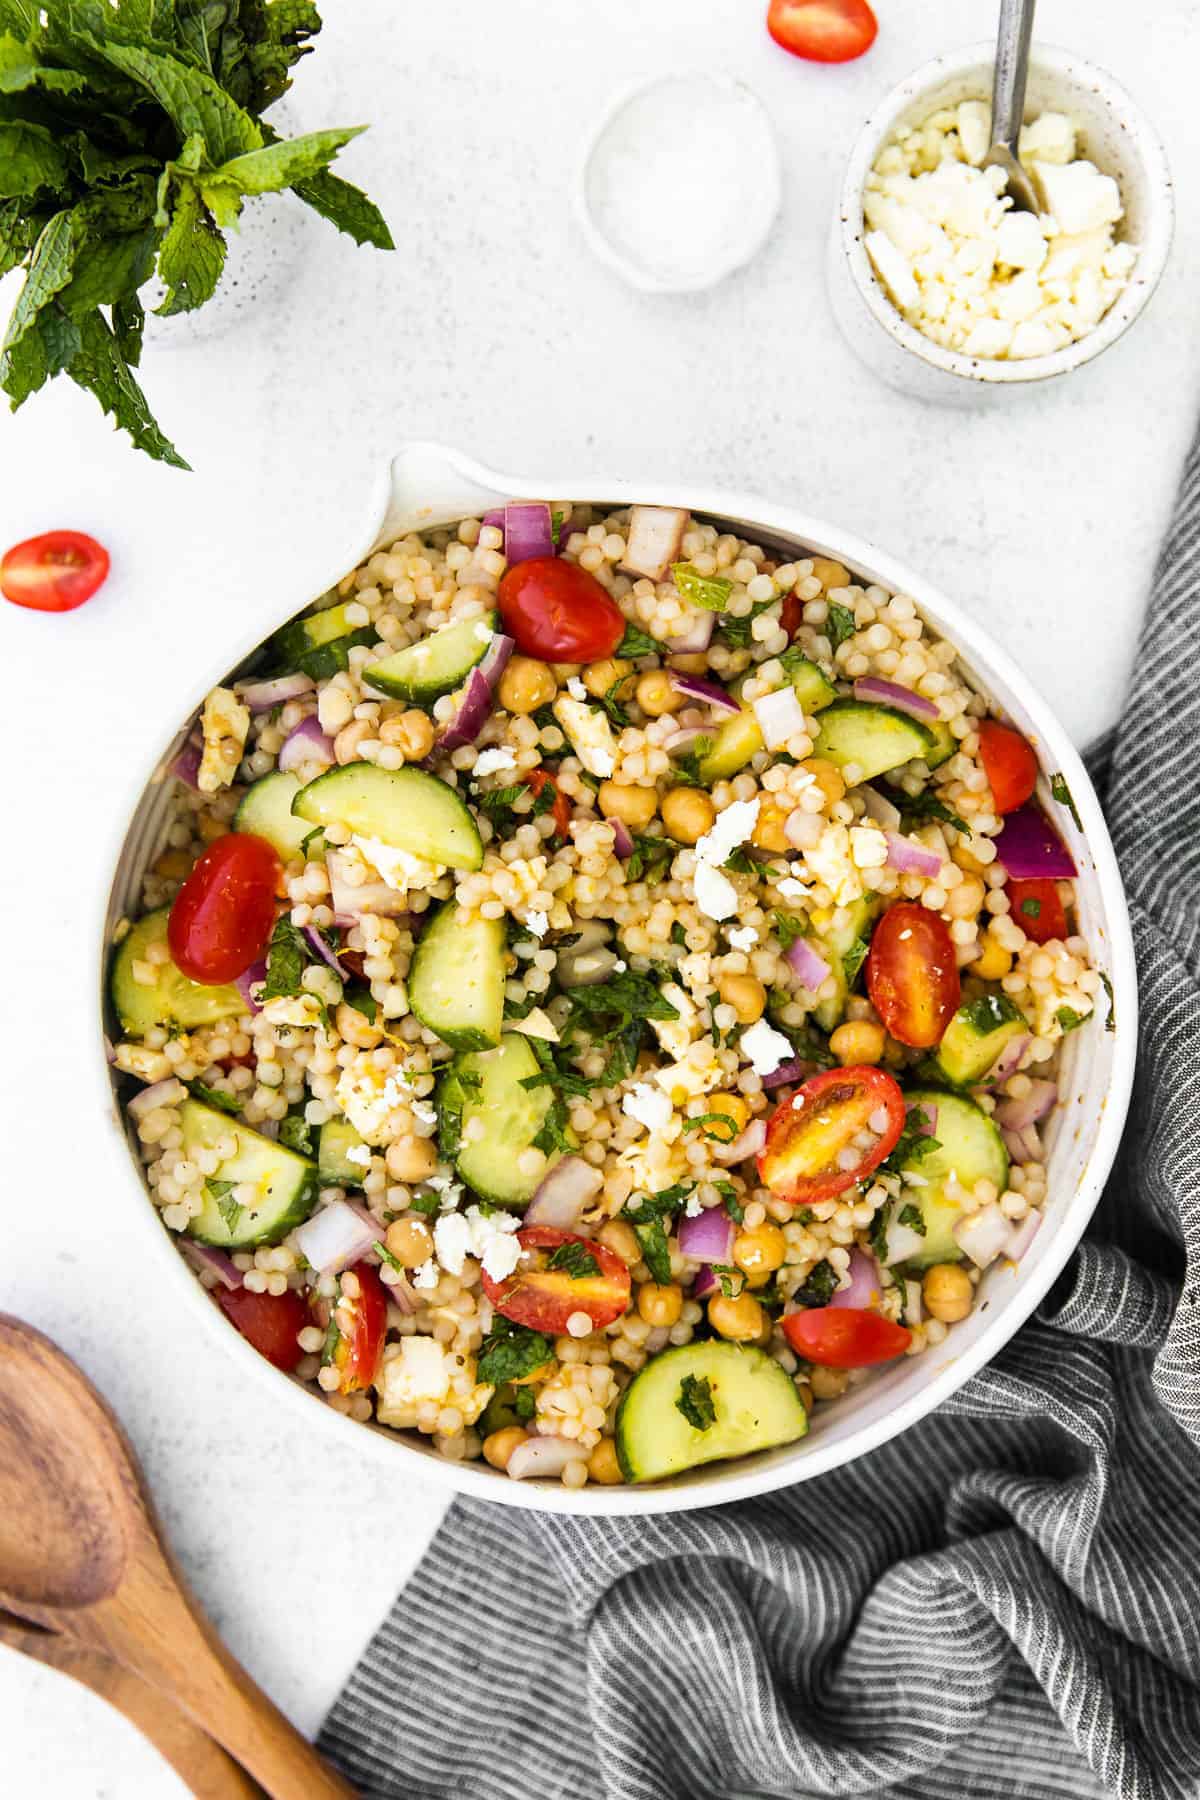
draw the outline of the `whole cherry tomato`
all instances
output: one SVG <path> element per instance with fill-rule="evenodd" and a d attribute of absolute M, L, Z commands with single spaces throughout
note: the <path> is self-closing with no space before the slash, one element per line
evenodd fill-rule
<path fill-rule="evenodd" d="M 266 840 L 248 833 L 230 833 L 216 840 L 198 860 L 173 903 L 168 923 L 168 944 L 176 967 L 191 979 L 207 986 L 232 982 L 264 954 L 276 920 L 276 882 L 281 870 L 279 855 Z"/>
<path fill-rule="evenodd" d="M 533 770 L 524 777 L 524 781 L 537 799 L 548 786 L 554 791 L 551 809 L 556 835 L 564 839 L 568 836 L 572 813 L 570 801 L 559 789 L 554 776 L 547 770 L 539 768 Z"/>
<path fill-rule="evenodd" d="M 520 1229 L 516 1237 L 523 1251 L 550 1253 L 536 1259 L 539 1266 L 522 1267 L 498 1283 L 484 1271 L 481 1285 L 496 1311 L 512 1321 L 551 1336 L 564 1334 L 571 1315 L 581 1312 L 590 1317 L 594 1329 L 602 1329 L 622 1316 L 628 1308 L 631 1288 L 629 1268 L 618 1255 L 601 1244 L 557 1228 L 537 1226 Z"/>
<path fill-rule="evenodd" d="M 910 1330 L 870 1310 L 830 1307 L 802 1310 L 783 1316 L 780 1328 L 797 1355 L 814 1364 L 845 1369 L 863 1367 L 894 1359 L 904 1353 L 913 1337 Z"/>
<path fill-rule="evenodd" d="M 781 1101 L 768 1122 L 766 1142 L 758 1157 L 759 1176 L 771 1192 L 796 1204 L 811 1204 L 835 1196 L 860 1181 L 890 1155 L 902 1133 L 906 1116 L 904 1097 L 894 1077 L 879 1068 L 866 1066 L 828 1070 L 805 1082 L 789 1100 Z M 864 1131 L 874 1134 L 874 1143 L 866 1151 L 853 1148 L 855 1139 Z M 852 1159 L 846 1167 L 842 1160 L 848 1151 Z"/>
<path fill-rule="evenodd" d="M 339 1392 L 346 1394 L 370 1387 L 378 1374 L 387 1324 L 387 1294 L 376 1267 L 362 1260 L 346 1272 L 355 1278 L 357 1291 L 352 1294 L 346 1291 L 344 1276 L 333 1317 L 337 1332 L 330 1359 L 339 1372 L 340 1380 Z"/>
<path fill-rule="evenodd" d="M 998 814 L 1007 814 L 1025 803 L 1034 792 L 1038 770 L 1035 754 L 1026 739 L 1012 727 L 987 718 L 979 724 L 980 755 Z"/>
<path fill-rule="evenodd" d="M 775 42 L 792 54 L 805 59 L 829 63 L 845 62 L 861 56 L 874 42 L 878 29 L 877 20 L 866 0 L 770 0 L 767 18 L 768 31 Z"/>
<path fill-rule="evenodd" d="M 252 1346 L 276 1367 L 289 1372 L 295 1369 L 305 1354 L 297 1340 L 299 1332 L 310 1322 L 305 1301 L 297 1291 L 290 1289 L 280 1295 L 253 1292 L 243 1287 L 235 1290 L 222 1290 L 217 1296 L 220 1308 Z"/>
<path fill-rule="evenodd" d="M 497 601 L 505 629 L 522 653 L 552 663 L 586 663 L 611 657 L 625 633 L 625 618 L 602 584 L 577 564 L 555 556 L 530 558 L 507 570 L 500 582 Z"/>
<path fill-rule="evenodd" d="M 51 612 L 64 612 L 80 606 L 96 592 L 109 573 L 110 559 L 107 550 L 90 535 L 68 530 L 47 532 L 12 546 L 0 561 L 0 590 L 9 601 L 26 608 Z"/>
<path fill-rule="evenodd" d="M 1010 902 L 1010 916 L 1032 941 L 1041 944 L 1057 939 L 1065 939 L 1068 929 L 1065 909 L 1055 880 L 1048 877 L 1009 881 L 1005 890 Z"/>
<path fill-rule="evenodd" d="M 961 984 L 953 940 L 944 919 L 915 902 L 901 901 L 890 906 L 881 917 L 872 935 L 866 970 L 867 988 L 872 1004 L 889 1033 L 904 1044 L 922 1049 L 938 1044 L 961 999 Z"/>

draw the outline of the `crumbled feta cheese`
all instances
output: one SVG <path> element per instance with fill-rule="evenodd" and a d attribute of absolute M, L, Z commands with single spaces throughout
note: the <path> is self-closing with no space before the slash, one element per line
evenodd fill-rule
<path fill-rule="evenodd" d="M 566 684 L 568 693 L 577 700 L 586 703 L 589 697 L 588 692 L 582 680 L 576 676 L 571 676 Z"/>
<path fill-rule="evenodd" d="M 413 1284 L 418 1290 L 427 1291 L 436 1288 L 440 1277 L 440 1272 L 436 1261 L 431 1258 L 417 1268 L 414 1272 L 412 1278 Z"/>
<path fill-rule="evenodd" d="M 697 1192 L 695 1190 L 689 1195 L 685 1205 L 685 1215 L 689 1217 L 698 1217 L 705 1210 L 700 1200 Z"/>
<path fill-rule="evenodd" d="M 438 1122 L 438 1115 L 436 1109 L 425 1101 L 414 1097 L 410 1102 L 410 1109 L 413 1117 L 418 1123 L 430 1128 L 435 1127 Z"/>
<path fill-rule="evenodd" d="M 486 748 L 478 754 L 472 772 L 473 777 L 481 777 L 501 771 L 516 769 L 516 753 L 507 746 L 495 746 Z"/>
<path fill-rule="evenodd" d="M 1047 211 L 1052 214 L 1059 234 L 1075 235 L 1093 231 L 1120 221 L 1123 213 L 1118 185 L 1111 176 L 1101 174 L 1094 164 L 1084 159 L 1063 165 L 1035 160 L 1031 165 L 1031 172 Z"/>
<path fill-rule="evenodd" d="M 696 1008 L 690 997 L 678 983 L 665 983 L 659 990 L 662 998 L 675 1009 L 679 1017 L 669 1020 L 651 1019 L 652 1028 L 663 1050 L 672 1057 L 682 1058 L 697 1033 L 698 1017 Z"/>
<path fill-rule="evenodd" d="M 669 1098 L 673 1106 L 681 1104 L 688 1098 L 696 1098 L 713 1089 L 719 1084 L 722 1074 L 721 1066 L 717 1059 L 715 1047 L 709 1042 L 702 1057 L 695 1049 L 683 1060 L 654 1069 L 652 1078 Z"/>
<path fill-rule="evenodd" d="M 585 770 L 597 778 L 604 779 L 612 775 L 616 765 L 616 745 L 608 719 L 598 709 L 585 705 L 577 699 L 560 694 L 553 706 L 554 714 L 570 741 Z"/>
<path fill-rule="evenodd" d="M 856 867 L 860 869 L 877 868 L 885 865 L 888 857 L 888 843 L 884 834 L 877 826 L 853 826 L 849 832 L 851 856 Z"/>
<path fill-rule="evenodd" d="M 250 724 L 250 711 L 230 689 L 218 686 L 206 698 L 200 721 L 203 745 L 197 776 L 197 787 L 202 794 L 213 794 L 232 783 L 242 756 Z"/>
<path fill-rule="evenodd" d="M 804 732 L 805 718 L 801 704 L 793 688 L 787 686 L 758 697 L 753 703 L 753 710 L 767 749 L 774 750 L 786 745 L 789 739 Z"/>
<path fill-rule="evenodd" d="M 779 893 L 785 899 L 797 901 L 806 901 L 811 899 L 811 887 L 792 875 L 781 878 L 776 885 Z"/>
<path fill-rule="evenodd" d="M 1002 218 L 996 232 L 996 262 L 1013 268 L 1034 271 L 1040 269 L 1047 257 L 1047 243 L 1041 218 L 1027 212 L 1009 212 Z"/>
<path fill-rule="evenodd" d="M 880 278 L 889 291 L 897 306 L 904 312 L 914 311 L 919 305 L 921 294 L 909 262 L 883 231 L 871 231 L 863 238 L 864 246 Z"/>
<path fill-rule="evenodd" d="M 757 823 L 760 807 L 760 799 L 757 795 L 753 800 L 732 802 L 718 813 L 711 828 L 696 843 L 695 852 L 698 860 L 718 867 L 726 861 L 732 852 L 750 839 Z"/>
<path fill-rule="evenodd" d="M 323 1021 L 326 1009 L 316 995 L 307 992 L 293 996 L 278 996 L 266 1002 L 262 1009 L 263 1015 L 271 1024 L 304 1027 L 312 1027 Z"/>
<path fill-rule="evenodd" d="M 440 1401 L 449 1393 L 453 1371 L 450 1356 L 444 1346 L 432 1337 L 413 1335 L 399 1339 L 399 1354 L 385 1362 L 380 1377 L 382 1402 L 390 1406 L 411 1406 L 427 1400 Z"/>
<path fill-rule="evenodd" d="M 633 1119 L 650 1132 L 661 1132 L 670 1121 L 672 1114 L 671 1100 L 666 1093 L 656 1090 L 647 1083 L 638 1083 L 622 1097 L 622 1110 L 625 1115 Z"/>
<path fill-rule="evenodd" d="M 376 838 L 361 834 L 352 834 L 351 843 L 369 866 L 373 875 L 402 895 L 413 889 L 425 892 L 445 873 L 446 866 L 416 855 Z"/>
<path fill-rule="evenodd" d="M 814 879 L 828 888 L 836 905 L 848 905 L 862 897 L 862 884 L 852 858 L 849 832 L 844 825 L 831 822 L 825 826 L 816 844 L 804 852 L 805 866 Z"/>
<path fill-rule="evenodd" d="M 335 1091 L 339 1107 L 367 1144 L 379 1145 L 387 1134 L 391 1117 L 399 1108 L 407 1108 L 410 1100 L 392 1073 L 386 1075 L 363 1056 L 341 1071 Z"/>
<path fill-rule="evenodd" d="M 737 888 L 720 869 L 705 861 L 697 861 L 693 878 L 695 903 L 700 913 L 715 921 L 721 921 L 736 914 L 739 904 Z"/>
<path fill-rule="evenodd" d="M 964 154 L 968 163 L 977 166 L 982 163 L 991 145 L 991 108 L 985 101 L 966 101 L 959 104 L 956 110 L 956 126 Z"/>
<path fill-rule="evenodd" d="M 442 1211 L 453 1210 L 458 1204 L 464 1190 L 462 1184 L 449 1175 L 436 1174 L 427 1178 L 423 1185 L 440 1196 L 440 1207 Z"/>
<path fill-rule="evenodd" d="M 525 923 L 529 931 L 539 939 L 544 937 L 549 927 L 549 921 L 548 914 L 541 910 L 532 910 L 526 913 Z"/>
<path fill-rule="evenodd" d="M 366 1144 L 353 1146 L 344 1152 L 345 1161 L 359 1167 L 368 1168 L 371 1162 L 371 1150 Z"/>
<path fill-rule="evenodd" d="M 456 1276 L 461 1275 L 466 1257 L 471 1248 L 471 1233 L 467 1218 L 463 1213 L 451 1212 L 439 1216 L 434 1227 L 434 1237 L 437 1260 L 443 1269 Z"/>
<path fill-rule="evenodd" d="M 1046 112 L 1020 129 L 1018 152 L 1021 161 L 1026 165 L 1033 161 L 1063 165 L 1074 162 L 1076 154 L 1076 130 L 1070 119 L 1061 113 Z"/>
<path fill-rule="evenodd" d="M 730 946 L 736 950 L 745 953 L 750 952 L 759 939 L 759 933 L 754 926 L 748 925 L 728 930 L 727 936 Z"/>
<path fill-rule="evenodd" d="M 519 1229 L 519 1219 L 506 1212 L 485 1213 L 477 1206 L 470 1206 L 465 1213 L 443 1213 L 434 1225 L 434 1239 L 438 1264 L 451 1275 L 461 1276 L 467 1255 L 477 1258 L 492 1279 L 502 1279 L 516 1267 L 521 1251 L 514 1235 Z"/>
<path fill-rule="evenodd" d="M 792 1058 L 793 1048 L 789 1040 L 781 1033 L 771 1027 L 765 1018 L 760 1018 L 757 1022 L 742 1033 L 739 1044 L 740 1052 L 749 1062 L 759 1076 L 769 1075 L 783 1063 Z"/>

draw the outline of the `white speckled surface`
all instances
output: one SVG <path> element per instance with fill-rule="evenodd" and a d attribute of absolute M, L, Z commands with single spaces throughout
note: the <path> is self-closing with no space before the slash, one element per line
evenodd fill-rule
<path fill-rule="evenodd" d="M 386 451 L 409 435 L 455 442 L 500 466 L 586 469 L 752 487 L 805 502 L 912 561 L 982 617 L 1033 673 L 1081 743 L 1114 719 L 1154 558 L 1200 391 L 1195 299 L 1200 260 L 1195 91 L 1200 15 L 1177 0 L 1042 2 L 1040 34 L 1112 68 L 1159 125 L 1177 181 L 1180 220 L 1171 267 L 1147 316 L 1124 344 L 1070 382 L 988 414 L 927 409 L 883 388 L 853 360 L 825 311 L 824 238 L 844 156 L 865 112 L 894 81 L 938 50 L 982 35 L 993 9 L 945 0 L 878 0 L 882 35 L 867 59 L 839 70 L 802 65 L 777 52 L 744 0 L 659 0 L 551 10 L 545 0 L 453 0 L 400 10 L 382 0 L 337 6 L 289 104 L 297 127 L 373 120 L 341 165 L 385 204 L 401 248 L 394 258 L 357 250 L 318 221 L 299 220 L 295 262 L 265 313 L 240 317 L 202 345 L 148 351 L 143 374 L 161 418 L 199 472 L 188 477 L 139 460 L 66 383 L 0 422 L 3 541 L 62 523 L 96 531 L 112 549 L 115 573 L 100 598 L 68 619 L 2 611 L 5 750 L 23 769 L 6 787 L 6 1003 L 27 1034 L 3 1038 L 6 1201 L 0 1233 L 0 1306 L 38 1323 L 80 1359 L 118 1409 L 139 1448 L 179 1553 L 231 1645 L 300 1725 L 311 1732 L 434 1526 L 442 1504 L 434 1491 L 397 1491 L 375 1466 L 317 1461 L 309 1438 L 232 1380 L 139 1278 L 120 1225 L 129 1198 L 102 1147 L 103 1118 L 92 1111 L 90 950 L 83 921 L 94 917 L 113 791 L 151 751 L 138 727 L 141 696 L 169 682 L 184 695 L 189 644 L 240 636 L 249 612 L 267 624 L 298 601 L 361 515 L 363 489 Z M 686 40 L 688 58 L 747 79 L 770 109 L 784 150 L 785 206 L 763 256 L 711 295 L 674 300 L 634 294 L 593 263 L 570 216 L 569 182 L 586 127 L 619 84 L 670 67 Z M 0 1651 L 0 1791 L 70 1800 L 180 1797 L 184 1790 L 151 1750 L 88 1696 Z M 69 1120 L 70 1158 L 54 1154 Z"/>

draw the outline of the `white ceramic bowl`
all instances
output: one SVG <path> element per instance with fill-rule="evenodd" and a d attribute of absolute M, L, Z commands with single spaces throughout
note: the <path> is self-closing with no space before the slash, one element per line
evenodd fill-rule
<path fill-rule="evenodd" d="M 968 100 L 990 101 L 995 44 L 986 42 L 932 59 L 891 91 L 867 120 L 852 150 L 829 239 L 827 273 L 829 294 L 836 321 L 859 357 L 889 384 L 922 399 L 977 403 L 983 394 L 1052 379 L 1078 369 L 1115 343 L 1143 312 L 1162 274 L 1173 235 L 1174 201 L 1171 177 L 1160 139 L 1128 93 L 1105 71 L 1066 51 L 1035 45 L 1030 64 L 1025 113 L 1027 121 L 1047 110 L 1064 111 L 1079 127 L 1082 152 L 1119 183 L 1125 214 L 1116 235 L 1140 248 L 1129 282 L 1099 324 L 1083 338 L 1049 355 L 1018 360 L 976 358 L 940 347 L 907 322 L 877 278 L 864 247 L 863 195 L 865 180 L 880 150 L 899 125 L 919 126 L 935 111 Z"/>
<path fill-rule="evenodd" d="M 804 512 L 736 492 L 667 488 L 602 479 L 526 478 L 497 474 L 439 446 L 419 444 L 403 449 L 383 475 L 365 530 L 313 591 L 322 594 L 368 553 L 404 533 L 455 521 L 513 499 L 545 497 L 626 505 L 635 501 L 684 506 L 759 542 L 836 557 L 862 578 L 912 596 L 931 625 L 958 649 L 965 673 L 1031 739 L 1045 773 L 1062 772 L 1074 797 L 1083 828 L 1054 809 L 1077 863 L 1080 928 L 1113 986 L 1115 1031 L 1097 1021 L 1068 1038 L 1061 1082 L 1062 1102 L 1049 1132 L 1049 1197 L 1046 1223 L 1021 1265 L 996 1267 L 985 1276 L 982 1302 L 942 1345 L 891 1366 L 817 1416 L 805 1441 L 739 1461 L 712 1465 L 655 1486 L 567 1489 L 557 1482 L 515 1482 L 485 1465 L 448 1462 L 418 1438 L 346 1420 L 260 1357 L 223 1318 L 181 1258 L 130 1165 L 141 1172 L 97 1038 L 97 1065 L 129 1194 L 130 1230 L 161 1281 L 174 1284 L 187 1328 L 212 1339 L 212 1353 L 238 1359 L 248 1381 L 269 1382 L 282 1406 L 296 1407 L 333 1453 L 373 1455 L 386 1459 L 397 1478 L 434 1479 L 465 1493 L 521 1507 L 584 1514 L 658 1513 L 738 1500 L 813 1477 L 878 1446 L 928 1413 L 994 1356 L 1044 1296 L 1078 1241 L 1096 1205 L 1114 1157 L 1128 1105 L 1136 1042 L 1137 988 L 1128 916 L 1113 852 L 1094 791 L 1077 754 L 1047 703 L 977 625 L 920 577 L 865 541 Z M 173 792 L 165 773 L 205 693 L 258 648 L 259 630 L 250 641 L 214 650 L 208 665 L 185 669 L 177 693 L 162 696 L 161 708 L 176 728 L 170 744 L 159 741 L 155 768 L 129 771 L 131 817 L 117 817 L 113 850 L 116 872 L 103 925 L 97 918 L 97 980 L 103 996 L 109 947 L 118 919 L 137 908 L 141 874 L 162 848 Z M 274 628 L 294 609 L 284 601 Z"/>

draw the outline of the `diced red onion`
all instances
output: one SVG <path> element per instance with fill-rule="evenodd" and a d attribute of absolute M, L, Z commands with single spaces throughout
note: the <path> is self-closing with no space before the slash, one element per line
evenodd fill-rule
<path fill-rule="evenodd" d="M 830 965 L 818 952 L 808 938 L 799 935 L 793 942 L 785 954 L 785 960 L 803 987 L 815 993 L 830 974 Z"/>
<path fill-rule="evenodd" d="M 1073 879 L 1078 872 L 1072 856 L 1042 811 L 1030 801 L 1005 816 L 1001 830 L 995 841 L 997 858 L 1012 878 L 1017 880 L 1042 878 Z"/>
<path fill-rule="evenodd" d="M 514 638 L 496 632 L 492 637 L 487 650 L 477 667 L 479 672 L 494 690 L 515 648 Z"/>
<path fill-rule="evenodd" d="M 865 814 L 888 831 L 897 831 L 901 823 L 901 810 L 877 789 L 865 783 L 858 791 L 863 798 Z"/>
<path fill-rule="evenodd" d="M 511 1479 L 550 1478 L 560 1476 L 569 1463 L 575 1461 L 586 1461 L 586 1455 L 577 1441 L 552 1435 L 530 1436 L 514 1448 L 507 1465 L 507 1474 Z"/>
<path fill-rule="evenodd" d="M 805 724 L 803 709 L 794 690 L 789 686 L 759 697 L 752 702 L 752 708 L 767 749 L 774 750 L 785 746 L 790 739 L 804 732 Z"/>
<path fill-rule="evenodd" d="M 243 704 L 253 713 L 268 711 L 311 691 L 316 685 L 311 677 L 301 672 L 265 680 L 247 683 L 235 690 Z"/>
<path fill-rule="evenodd" d="M 700 726 L 676 731 L 663 741 L 663 747 L 670 755 L 687 749 L 702 737 L 711 737 L 711 731 Z"/>
<path fill-rule="evenodd" d="M 888 845 L 887 863 L 903 873 L 919 875 L 933 879 L 937 877 L 942 867 L 942 857 L 937 853 L 895 832 L 889 831 L 885 833 Z"/>
<path fill-rule="evenodd" d="M 253 964 L 236 979 L 235 985 L 245 1001 L 249 1011 L 256 1014 L 262 1011 L 262 1004 L 255 996 L 252 990 L 260 987 L 265 982 L 267 974 L 267 965 L 264 959 Z"/>
<path fill-rule="evenodd" d="M 509 566 L 537 557 L 553 556 L 556 552 L 554 544 L 550 506 L 544 502 L 516 502 L 505 506 L 503 515 L 504 553 Z"/>
<path fill-rule="evenodd" d="M 358 1260 L 381 1239 L 375 1222 L 344 1200 L 337 1200 L 319 1209 L 294 1232 L 294 1242 L 313 1269 L 323 1274 L 339 1272 Z"/>
<path fill-rule="evenodd" d="M 1035 1125 L 1028 1125 L 1019 1130 L 1002 1129 L 1001 1134 L 1011 1158 L 1018 1163 L 1042 1161 L 1042 1145 Z"/>
<path fill-rule="evenodd" d="M 1004 1047 L 989 1073 L 983 1085 L 989 1089 L 994 1089 L 1002 1084 L 1017 1071 L 1032 1040 L 1029 1034 L 1022 1034 L 1010 1040 Z"/>
<path fill-rule="evenodd" d="M 613 826 L 614 840 L 614 852 L 620 860 L 625 861 L 633 856 L 635 849 L 634 839 L 627 825 L 622 820 L 613 818 L 608 822 Z"/>
<path fill-rule="evenodd" d="M 302 927 L 303 935 L 312 950 L 343 982 L 349 979 L 348 973 L 339 960 L 336 953 L 329 945 L 319 930 L 311 926 Z"/>
<path fill-rule="evenodd" d="M 382 1243 L 386 1236 L 386 1228 L 369 1210 L 362 1202 L 352 1199 L 348 1199 L 344 1202 L 359 1217 L 365 1228 L 372 1232 L 376 1243 Z"/>
<path fill-rule="evenodd" d="M 678 555 L 689 517 L 686 509 L 647 505 L 634 505 L 631 512 L 625 552 L 620 567 L 627 573 L 657 581 L 664 579 L 670 566 Z"/>
<path fill-rule="evenodd" d="M 406 1275 L 401 1274 L 389 1265 L 389 1279 L 383 1283 L 388 1300 L 401 1312 L 409 1316 L 413 1315 L 421 1309 L 421 1300 Z"/>
<path fill-rule="evenodd" d="M 494 690 L 477 665 L 471 670 L 456 713 L 438 739 L 437 749 L 445 754 L 474 743 L 491 713 L 495 703 Z"/>
<path fill-rule="evenodd" d="M 925 722 L 937 721 L 939 717 L 938 709 L 935 703 L 907 687 L 877 677 L 868 677 L 855 681 L 853 690 L 855 699 L 872 704 L 882 704 Z"/>
<path fill-rule="evenodd" d="M 820 813 L 810 813 L 801 808 L 794 808 L 784 823 L 784 833 L 791 845 L 803 851 L 814 848 L 821 838 L 827 821 Z"/>
<path fill-rule="evenodd" d="M 208 1270 L 217 1276 L 220 1285 L 231 1292 L 243 1287 L 243 1276 L 227 1253 L 217 1248 L 199 1243 L 194 1240 L 184 1237 L 176 1240 L 183 1255 L 197 1271 Z"/>
<path fill-rule="evenodd" d="M 735 1223 L 722 1205 L 703 1210 L 694 1216 L 681 1216 L 677 1228 L 678 1246 L 681 1254 L 691 1259 L 707 1263 L 730 1264 L 736 1232 Z"/>
<path fill-rule="evenodd" d="M 566 1230 L 574 1229 L 588 1203 L 603 1186 L 603 1175 L 581 1156 L 565 1156 L 550 1170 L 537 1189 L 524 1214 L 525 1224 L 550 1226 Z"/>
<path fill-rule="evenodd" d="M 671 671 L 670 680 L 675 689 L 685 695 L 728 715 L 735 716 L 742 710 L 739 702 L 733 698 L 721 684 L 706 677 Z"/>
<path fill-rule="evenodd" d="M 348 860 L 342 852 L 331 848 L 327 856 L 326 865 L 330 883 L 332 909 L 337 919 L 355 921 L 363 914 L 368 913 L 378 916 L 401 917 L 407 913 L 406 898 L 383 881 L 366 881 L 356 885 L 347 880 Z"/>
<path fill-rule="evenodd" d="M 1044 1119 L 1052 1110 L 1057 1100 L 1058 1092 L 1055 1083 L 1047 1080 L 1032 1080 L 1030 1084 L 1029 1094 L 1020 1099 L 1008 1098 L 997 1106 L 994 1116 L 995 1121 L 1002 1129 L 1020 1132 Z"/>
<path fill-rule="evenodd" d="M 1014 1223 L 1004 1253 L 1015 1262 L 1020 1261 L 1030 1247 L 1042 1223 L 1042 1214 L 1038 1211 L 1030 1210 L 1023 1219 Z"/>
<path fill-rule="evenodd" d="M 827 1302 L 830 1308 L 867 1309 L 877 1305 L 882 1296 L 882 1288 L 878 1268 L 873 1258 L 869 1257 L 860 1249 L 856 1247 L 851 1250 L 848 1272 L 850 1278 L 848 1287 L 837 1289 Z"/>
<path fill-rule="evenodd" d="M 691 1298 L 698 1300 L 719 1290 L 719 1279 L 710 1265 L 702 1263 L 695 1276 L 691 1290 Z"/>
<path fill-rule="evenodd" d="M 320 761 L 330 766 L 337 760 L 333 743 L 322 729 L 318 717 L 314 714 L 307 717 L 286 736 L 278 756 L 278 768 L 284 772 L 293 772 L 302 764 Z"/>
<path fill-rule="evenodd" d="M 481 526 L 494 528 L 503 531 L 505 519 L 505 508 L 499 508 L 490 510 L 484 514 L 481 520 Z"/>
<path fill-rule="evenodd" d="M 671 654 L 696 654 L 706 651 L 709 647 L 715 626 L 717 615 L 709 611 L 697 609 L 684 632 L 666 641 L 665 649 Z"/>
<path fill-rule="evenodd" d="M 189 738 L 170 765 L 170 771 L 172 775 L 194 791 L 199 791 L 198 782 L 199 769 L 202 757 L 202 745 L 194 736 Z"/>
<path fill-rule="evenodd" d="M 793 1058 L 781 1064 L 774 1070 L 761 1078 L 761 1084 L 764 1091 L 771 1091 L 786 1085 L 800 1084 L 814 1072 L 813 1064 L 805 1059 Z"/>
<path fill-rule="evenodd" d="M 177 1105 L 187 1098 L 187 1089 L 176 1077 L 171 1076 L 145 1087 L 128 1101 L 126 1109 L 130 1116 L 139 1121 L 159 1106 Z"/>
<path fill-rule="evenodd" d="M 758 1154 L 766 1143 L 766 1122 L 760 1118 L 751 1121 L 735 1139 L 726 1144 L 713 1144 L 710 1151 L 713 1159 L 725 1165 L 731 1166 Z M 763 1086 L 767 1087 L 767 1081 L 764 1077 Z"/>
<path fill-rule="evenodd" d="M 954 1222 L 953 1235 L 960 1249 L 980 1268 L 985 1268 L 1007 1248 L 1012 1226 L 996 1202 L 971 1214 L 963 1215 Z"/>

